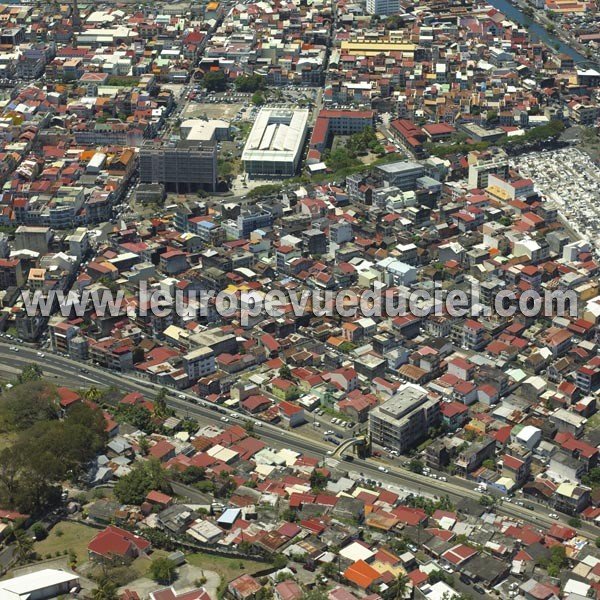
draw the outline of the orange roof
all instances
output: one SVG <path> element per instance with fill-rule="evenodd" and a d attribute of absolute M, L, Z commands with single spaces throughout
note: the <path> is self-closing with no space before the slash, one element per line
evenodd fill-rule
<path fill-rule="evenodd" d="M 362 560 L 358 560 L 353 564 L 348 567 L 344 573 L 345 578 L 356 585 L 364 589 L 370 587 L 380 576 L 379 572 Z"/>

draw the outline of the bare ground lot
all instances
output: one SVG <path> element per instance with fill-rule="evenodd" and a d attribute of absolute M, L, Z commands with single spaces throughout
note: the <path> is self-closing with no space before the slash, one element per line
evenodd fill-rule
<path fill-rule="evenodd" d="M 231 122 L 235 126 L 237 119 L 236 115 L 245 107 L 245 104 L 239 103 L 227 104 L 229 103 L 221 103 L 217 104 L 205 103 L 189 102 L 185 110 L 182 115 L 182 119 L 196 118 L 205 116 L 210 119 L 224 119 Z"/>

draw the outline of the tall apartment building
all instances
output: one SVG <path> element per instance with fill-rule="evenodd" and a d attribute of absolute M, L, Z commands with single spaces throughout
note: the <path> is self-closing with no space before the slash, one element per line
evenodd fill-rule
<path fill-rule="evenodd" d="M 326 254 L 327 250 L 327 237 L 325 233 L 317 229 L 311 229 L 302 233 L 302 242 L 304 251 L 312 255 L 319 254 Z"/>
<path fill-rule="evenodd" d="M 31 250 L 43 254 L 47 253 L 50 244 L 53 238 L 53 233 L 49 227 L 29 226 L 20 225 L 15 232 L 15 250 Z"/>
<path fill-rule="evenodd" d="M 400 4 L 399 0 L 367 0 L 366 8 L 368 13 L 372 15 L 385 15 L 387 16 L 397 14 L 400 12 Z"/>
<path fill-rule="evenodd" d="M 8 287 L 15 286 L 22 286 L 24 282 L 24 275 L 20 259 L 0 259 L 0 289 L 6 290 Z"/>
<path fill-rule="evenodd" d="M 216 368 L 214 351 L 208 347 L 201 347 L 187 353 L 183 357 L 183 367 L 191 382 L 215 372 Z"/>
<path fill-rule="evenodd" d="M 196 192 L 201 189 L 208 191 L 215 191 L 218 177 L 217 164 L 217 148 L 214 142 L 203 143 L 185 140 L 173 145 L 148 143 L 141 147 L 139 160 L 140 178 L 141 183 L 163 183 L 167 190 L 182 193 Z"/>
<path fill-rule="evenodd" d="M 502 179 L 507 179 L 509 167 L 507 154 L 503 151 L 499 149 L 493 152 L 489 151 L 480 152 L 474 151 L 469 153 L 468 158 L 469 169 L 468 170 L 468 184 L 471 189 L 477 188 L 482 189 L 488 187 L 488 176 L 491 174 L 499 175 Z"/>
<path fill-rule="evenodd" d="M 406 383 L 387 401 L 373 409 L 369 415 L 369 432 L 374 443 L 403 452 L 409 449 L 427 436 L 428 429 L 437 425 L 440 419 L 440 399 L 429 398 L 426 390 L 420 386 Z"/>

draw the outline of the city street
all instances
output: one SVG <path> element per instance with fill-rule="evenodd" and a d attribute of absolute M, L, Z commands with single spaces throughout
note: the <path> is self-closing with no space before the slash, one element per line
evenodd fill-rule
<path fill-rule="evenodd" d="M 50 379 L 59 378 L 58 384 L 76 388 L 116 384 L 123 392 L 138 391 L 148 394 L 149 389 L 158 390 L 159 386 L 136 378 L 87 365 L 84 366 L 89 372 L 85 374 L 78 372 L 82 365 L 68 358 L 46 352 L 44 358 L 37 357 L 37 351 L 23 347 L 16 353 L 8 349 L 8 344 L 2 341 L 0 345 L 1 372 L 13 377 L 23 367 L 32 362 L 40 364 L 45 375 Z M 454 502 L 466 497 L 477 499 L 481 495 L 473 490 L 474 483 L 460 478 L 448 476 L 445 483 L 420 474 L 416 474 L 389 461 L 370 458 L 366 460 L 355 459 L 351 464 L 351 469 L 361 471 L 365 477 L 380 482 L 384 485 L 388 482 L 414 493 L 421 491 L 434 496 L 448 494 Z M 274 426 L 264 423 L 260 430 L 260 437 L 274 447 L 281 448 L 286 447 L 323 460 L 328 456 L 326 451 L 334 449 L 334 445 L 291 431 L 283 431 L 280 426 Z M 548 527 L 557 522 L 567 525 L 567 516 L 557 521 L 548 516 L 549 508 L 532 501 L 527 501 L 535 510 L 530 510 L 514 504 L 504 503 L 494 510 L 540 527 Z M 178 397 L 182 392 L 178 392 L 169 398 L 169 403 L 182 416 L 194 417 L 205 423 L 220 423 L 222 414 L 195 403 L 198 399 L 190 394 L 184 394 L 189 400 L 183 400 Z M 222 408 L 232 423 L 243 425 L 250 417 L 231 410 Z M 600 535 L 600 528 L 585 522 L 580 528 L 580 532 L 594 539 Z M 378 467 L 383 465 L 390 471 L 384 474 Z"/>

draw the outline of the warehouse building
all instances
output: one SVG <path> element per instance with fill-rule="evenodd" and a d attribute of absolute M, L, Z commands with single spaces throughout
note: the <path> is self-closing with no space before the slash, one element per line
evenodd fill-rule
<path fill-rule="evenodd" d="M 310 112 L 306 109 L 295 110 L 275 108 L 263 108 L 259 114 L 247 140 L 242 156 L 245 172 L 252 178 L 292 177 L 297 173 L 307 132 L 307 123 Z"/>
<path fill-rule="evenodd" d="M 68 594 L 79 590 L 79 576 L 65 571 L 54 569 L 44 569 L 39 571 L 34 572 L 0 582 L 0 597 L 3 600 L 44 600 Z"/>

